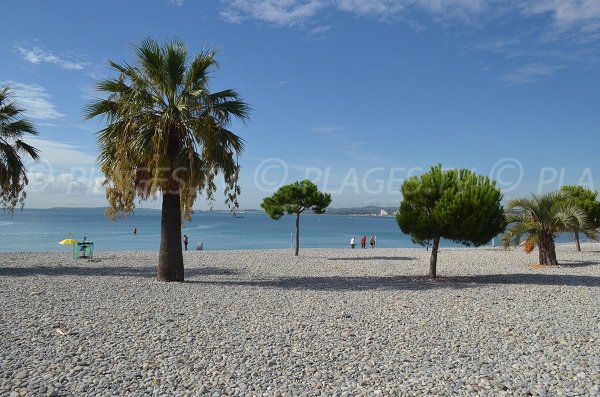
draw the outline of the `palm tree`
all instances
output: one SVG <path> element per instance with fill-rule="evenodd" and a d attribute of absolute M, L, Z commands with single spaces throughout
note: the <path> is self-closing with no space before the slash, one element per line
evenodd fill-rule
<path fill-rule="evenodd" d="M 203 51 L 189 60 L 185 45 L 176 39 L 162 46 L 155 40 L 146 38 L 135 48 L 137 65 L 109 63 L 119 76 L 98 82 L 96 88 L 107 97 L 94 100 L 86 109 L 86 118 L 103 116 L 108 125 L 98 133 L 99 163 L 105 176 L 106 195 L 110 206 L 106 214 L 112 219 L 130 214 L 135 207 L 134 200 L 155 198 L 162 193 L 161 236 L 157 278 L 164 281 L 184 281 L 184 270 L 181 243 L 181 227 L 183 219 L 188 219 L 198 193 L 204 193 L 208 199 L 213 199 L 216 175 L 221 173 L 225 183 L 226 203 L 235 210 L 237 205 L 239 166 L 236 158 L 243 149 L 243 139 L 227 129 L 233 119 L 247 120 L 249 109 L 236 92 L 230 89 L 211 93 L 208 87 L 210 73 L 218 67 L 214 51 Z"/>
<path fill-rule="evenodd" d="M 556 256 L 554 239 L 561 233 L 576 229 L 593 234 L 589 226 L 585 212 L 576 206 L 565 203 L 565 193 L 560 191 L 539 195 L 533 195 L 531 199 L 526 198 L 514 199 L 507 204 L 507 222 L 509 226 L 502 237 L 503 246 L 507 248 L 511 245 L 519 245 L 524 235 L 529 243 L 537 246 L 539 253 L 539 263 L 545 265 L 559 265 Z"/>
<path fill-rule="evenodd" d="M 23 138 L 25 134 L 36 135 L 38 134 L 33 124 L 23 117 L 23 111 L 11 98 L 12 94 L 6 86 L 0 89 L 0 205 L 12 212 L 17 205 L 23 207 L 26 196 L 25 188 L 28 183 L 27 171 L 21 155 L 26 155 L 37 161 L 39 157 L 39 150 L 24 142 Z"/>
<path fill-rule="evenodd" d="M 566 196 L 566 203 L 573 205 L 583 210 L 587 217 L 591 227 L 590 229 L 595 232 L 596 228 L 600 227 L 600 204 L 597 200 L 598 193 L 596 191 L 585 189 L 581 186 L 575 185 L 566 185 L 561 187 L 561 191 L 565 192 Z M 572 230 L 576 243 L 576 250 L 581 252 L 580 239 L 580 232 L 583 232 L 577 228 Z M 595 238 L 595 233 L 591 235 L 586 234 L 586 237 L 593 239 Z"/>

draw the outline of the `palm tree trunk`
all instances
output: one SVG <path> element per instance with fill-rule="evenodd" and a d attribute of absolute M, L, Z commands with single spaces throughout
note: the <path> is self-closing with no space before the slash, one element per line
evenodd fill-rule
<path fill-rule="evenodd" d="M 298 256 L 299 254 L 299 229 L 300 215 L 301 214 L 297 213 L 296 222 L 296 241 L 295 256 Z"/>
<path fill-rule="evenodd" d="M 550 238 L 549 248 L 547 252 L 549 266 L 558 266 L 559 264 L 557 260 L 556 253 L 555 244 L 553 238 Z"/>
<path fill-rule="evenodd" d="M 161 221 L 161 230 L 160 247 L 157 274 L 158 281 L 184 281 L 184 268 L 181 241 L 181 220 L 180 193 L 167 192 L 163 194 Z"/>
<path fill-rule="evenodd" d="M 581 251 L 579 235 L 578 231 L 575 231 L 574 234 L 575 235 L 576 247 L 577 251 Z"/>
<path fill-rule="evenodd" d="M 436 278 L 436 273 L 437 257 L 440 240 L 440 236 L 433 239 L 432 251 L 430 260 L 430 264 L 429 277 L 434 278 Z"/>
<path fill-rule="evenodd" d="M 540 240 L 538 248 L 539 252 L 539 260 L 540 264 L 550 266 L 557 266 L 558 262 L 556 257 L 556 253 L 554 239 L 550 236 L 542 236 Z"/>

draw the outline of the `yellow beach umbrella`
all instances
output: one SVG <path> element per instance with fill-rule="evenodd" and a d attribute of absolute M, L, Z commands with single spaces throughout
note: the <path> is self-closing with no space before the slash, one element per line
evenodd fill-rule
<path fill-rule="evenodd" d="M 77 244 L 78 241 L 74 239 L 70 238 L 59 241 L 59 244 L 64 245 L 73 245 Z"/>

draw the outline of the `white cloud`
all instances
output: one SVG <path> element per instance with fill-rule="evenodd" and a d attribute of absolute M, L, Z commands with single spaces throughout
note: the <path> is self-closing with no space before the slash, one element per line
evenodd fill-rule
<path fill-rule="evenodd" d="M 45 122 L 37 122 L 36 125 L 38 127 L 47 127 L 54 128 L 59 126 L 58 124 Z"/>
<path fill-rule="evenodd" d="M 337 0 L 337 6 L 340 10 L 353 13 L 359 15 L 367 15 L 390 16 L 403 10 L 405 6 L 403 1 L 391 0 Z"/>
<path fill-rule="evenodd" d="M 533 63 L 522 67 L 503 76 L 503 80 L 513 84 L 525 84 L 532 83 L 551 76 L 566 66 L 562 65 L 553 65 L 555 66 Z"/>
<path fill-rule="evenodd" d="M 54 64 L 66 70 L 81 70 L 85 68 L 86 63 L 73 61 L 67 59 L 56 55 L 51 52 L 45 50 L 38 47 L 26 48 L 22 46 L 17 46 L 16 48 L 27 62 L 35 64 L 39 64 L 43 62 Z"/>
<path fill-rule="evenodd" d="M 238 23 L 248 20 L 254 20 L 281 26 L 298 26 L 317 18 L 321 12 L 332 9 L 361 16 L 369 16 L 387 20 L 402 20 L 407 23 L 411 24 L 411 12 L 424 12 L 437 21 L 457 20 L 469 24 L 479 17 L 488 21 L 506 17 L 525 19 L 537 15 L 551 15 L 550 28 L 562 30 L 575 29 L 584 32 L 600 32 L 600 0 L 531 0 L 509 1 L 485 0 L 220 0 L 223 5 L 221 12 L 222 17 L 229 22 Z"/>
<path fill-rule="evenodd" d="M 28 173 L 29 183 L 27 187 L 27 194 L 36 193 L 44 194 L 55 193 L 62 194 L 66 196 L 75 195 L 104 195 L 105 190 L 103 185 L 105 178 L 100 176 L 87 175 L 74 173 L 60 173 L 54 174 L 34 171 Z M 80 206 L 86 206 L 85 200 Z"/>
<path fill-rule="evenodd" d="M 238 23 L 248 19 L 251 19 L 283 26 L 293 26 L 301 23 L 315 16 L 318 10 L 324 7 L 326 2 L 321 0 L 225 0 L 226 7 L 221 12 L 221 16 L 229 22 Z"/>
<path fill-rule="evenodd" d="M 84 152 L 77 146 L 66 143 L 37 138 L 28 138 L 27 142 L 41 151 L 40 157 L 44 162 L 43 167 L 60 168 L 66 166 L 82 166 L 84 167 L 95 166 L 96 162 L 96 157 Z"/>
<path fill-rule="evenodd" d="M 487 0 L 416 0 L 415 5 L 426 12 L 432 15 L 439 20 L 452 20 L 461 21 L 466 23 L 470 23 L 474 16 L 482 15 L 487 8 Z"/>
<path fill-rule="evenodd" d="M 57 111 L 55 105 L 50 101 L 51 97 L 46 91 L 44 87 L 33 84 L 25 84 L 12 81 L 2 81 L 0 85 L 8 85 L 10 89 L 14 94 L 17 102 L 24 110 L 24 113 L 28 116 L 35 119 L 56 119 L 64 117 L 65 115 Z"/>
<path fill-rule="evenodd" d="M 320 26 L 313 29 L 309 32 L 310 34 L 315 35 L 327 32 L 328 31 L 331 29 L 331 26 L 327 25 L 323 26 Z"/>
<path fill-rule="evenodd" d="M 335 9 L 360 16 L 372 16 L 387 20 L 395 18 L 404 12 L 412 10 L 424 11 L 441 19 L 458 19 L 467 20 L 471 14 L 482 12 L 487 6 L 486 0 L 222 0 L 224 7 L 221 12 L 222 17 L 229 22 L 238 23 L 247 20 L 255 20 L 281 26 L 294 26 L 301 25 L 313 18 L 317 17 L 319 12 L 328 9 Z"/>
<path fill-rule="evenodd" d="M 557 26 L 562 29 L 575 28 L 584 28 L 592 25 L 597 27 L 600 20 L 600 1 L 596 0 L 535 0 L 528 3 L 525 8 L 525 14 L 550 14 Z"/>
<path fill-rule="evenodd" d="M 414 3 L 422 8 L 434 13 L 439 13 L 446 12 L 454 8 L 457 8 L 473 12 L 480 12 L 485 8 L 487 4 L 485 0 L 418 0 Z"/>
<path fill-rule="evenodd" d="M 26 189 L 28 196 L 28 206 L 42 208 L 56 206 L 88 207 L 98 205 L 105 205 L 103 183 L 105 179 L 102 172 L 97 168 L 95 156 L 83 152 L 80 147 L 71 144 L 36 138 L 27 138 L 27 142 L 40 150 L 40 160 L 36 162 L 31 161 L 26 165 L 28 172 L 29 183 Z"/>

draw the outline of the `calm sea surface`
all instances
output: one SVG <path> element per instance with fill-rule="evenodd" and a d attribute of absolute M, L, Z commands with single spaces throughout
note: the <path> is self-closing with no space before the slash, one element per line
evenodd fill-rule
<path fill-rule="evenodd" d="M 160 233 L 160 210 L 138 210 L 128 219 L 111 222 L 106 219 L 103 208 L 58 208 L 54 209 L 27 209 L 16 211 L 12 217 L 7 213 L 0 213 L 0 251 L 7 252 L 30 251 L 69 251 L 72 247 L 59 245 L 58 241 L 70 237 L 80 240 L 85 236 L 89 241 L 93 241 L 95 250 L 113 250 L 117 251 L 136 250 L 158 250 Z M 189 248 L 193 250 L 199 242 L 203 242 L 204 248 L 210 250 L 290 248 L 295 217 L 285 216 L 276 222 L 264 214 L 252 213 L 239 214 L 243 218 L 237 218 L 228 213 L 198 212 L 192 215 L 192 222 L 186 223 L 182 232 L 189 236 Z M 393 217 L 348 216 L 342 215 L 302 215 L 300 222 L 301 247 L 314 248 L 349 248 L 350 237 L 356 236 L 358 244 L 361 235 L 376 235 L 378 248 L 415 247 L 409 237 L 401 232 Z M 444 242 L 441 246 L 459 246 L 450 242 Z M 568 241 L 569 236 L 562 236 L 561 240 Z M 133 228 L 137 228 L 137 234 L 133 234 Z"/>

